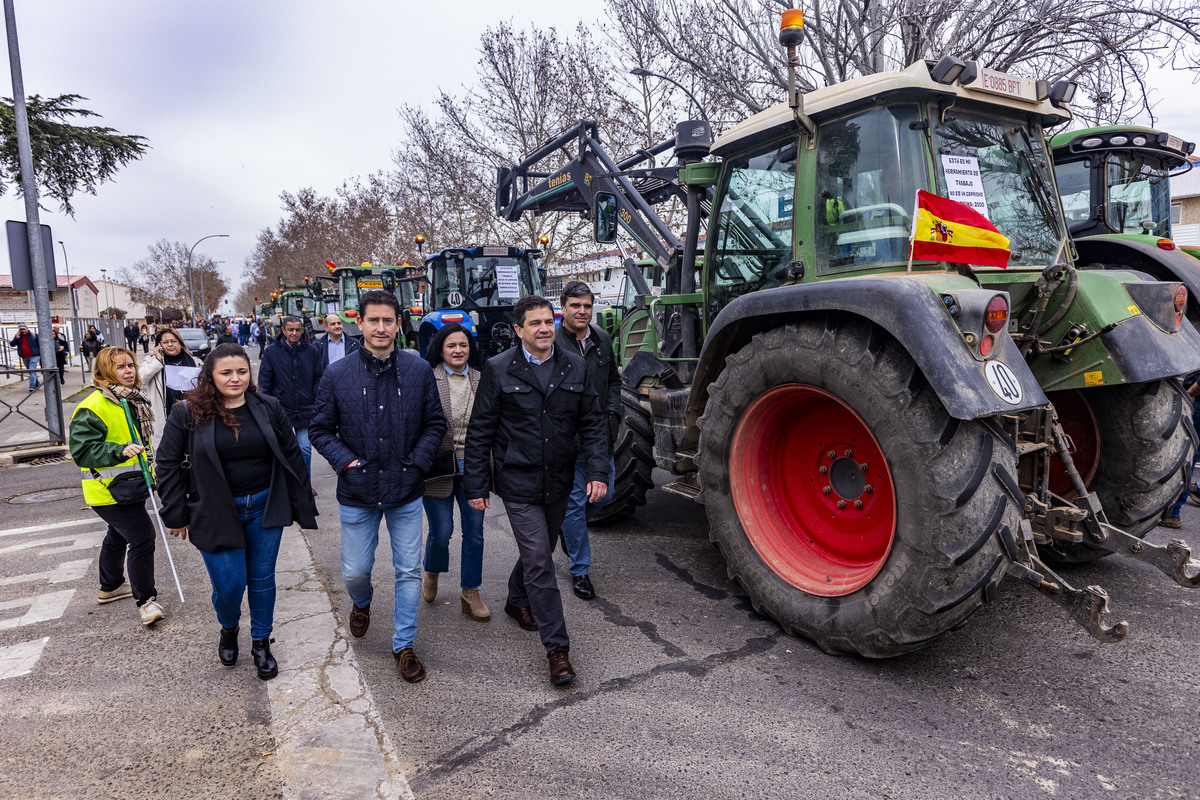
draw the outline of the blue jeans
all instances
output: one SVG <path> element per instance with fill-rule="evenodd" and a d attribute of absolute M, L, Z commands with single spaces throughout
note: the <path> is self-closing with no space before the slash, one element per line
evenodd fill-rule
<path fill-rule="evenodd" d="M 21 357 L 25 369 L 37 370 L 40 365 L 40 355 L 36 355 L 29 358 Z M 31 372 L 29 376 L 29 389 L 32 390 L 37 388 L 40 384 L 38 372 Z"/>
<path fill-rule="evenodd" d="M 412 646 L 417 630 L 417 615 L 421 584 L 422 505 L 420 498 L 401 506 L 387 509 L 354 507 L 340 504 L 342 574 L 350 600 L 361 609 L 370 604 L 373 596 L 371 578 L 381 521 L 386 520 L 391 546 L 394 572 L 393 653 Z"/>
<path fill-rule="evenodd" d="M 1166 516 L 1179 518 L 1181 515 L 1181 510 L 1188 498 L 1191 485 L 1192 485 L 1195 462 L 1200 456 L 1200 450 L 1198 450 L 1196 456 L 1187 467 L 1187 478 L 1183 492 Z M 1200 401 L 1194 401 L 1192 418 L 1194 426 L 1200 432 Z"/>
<path fill-rule="evenodd" d="M 595 503 L 589 503 L 587 499 L 586 462 L 576 462 L 573 487 L 569 496 L 566 513 L 562 525 L 562 530 L 569 557 L 569 573 L 576 577 L 588 574 L 590 569 L 590 546 L 586 522 L 596 510 L 610 501 L 615 481 L 615 462 L 610 457 L 609 466 L 608 491 L 603 499 Z"/>
<path fill-rule="evenodd" d="M 311 456 L 312 448 L 309 436 L 309 429 L 305 427 L 303 428 L 295 428 L 295 433 L 306 468 L 311 476 Z"/>
<path fill-rule="evenodd" d="M 245 549 L 230 549 L 213 553 L 200 551 L 213 586 L 212 602 L 219 622 L 224 627 L 238 626 L 241 613 L 242 596 L 246 593 L 251 619 L 251 637 L 256 640 L 268 637 L 273 628 L 273 614 L 276 596 L 275 569 L 283 528 L 264 528 L 261 524 L 268 493 L 265 489 L 257 494 L 234 498 L 238 518 L 241 524 L 246 544 Z"/>
<path fill-rule="evenodd" d="M 422 501 L 429 524 L 429 529 L 423 570 L 432 573 L 446 573 L 449 567 L 449 543 L 453 530 L 453 509 L 456 502 L 459 507 L 462 533 L 460 573 L 460 586 L 464 589 L 478 589 L 482 583 L 483 527 L 485 512 L 472 509 L 468 503 L 460 478 L 455 480 L 454 489 L 450 496 L 443 498 L 424 497 Z"/>

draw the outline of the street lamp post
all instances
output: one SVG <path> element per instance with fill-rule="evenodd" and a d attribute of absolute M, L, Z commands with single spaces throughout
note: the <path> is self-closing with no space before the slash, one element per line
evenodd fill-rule
<path fill-rule="evenodd" d="M 79 315 L 75 289 L 72 284 L 66 247 L 64 241 L 60 240 L 58 242 L 62 248 L 64 255 L 64 267 L 66 271 L 68 284 L 67 288 L 70 295 L 73 315 L 72 326 L 77 352 L 83 339 L 83 331 Z M 84 360 L 81 353 L 80 361 L 81 381 L 84 377 Z M 68 347 L 68 359 L 71 354 Z"/>
<path fill-rule="evenodd" d="M 188 251 L 187 263 L 187 267 L 189 283 L 189 292 L 191 303 L 191 319 L 193 327 L 195 326 L 196 305 L 195 302 L 194 283 L 192 275 L 192 254 L 196 246 L 208 238 L 228 238 L 229 234 L 216 234 L 203 237 L 195 242 Z"/>
<path fill-rule="evenodd" d="M 668 82 L 680 88 L 696 106 L 700 112 L 702 118 L 706 121 L 710 121 L 708 115 L 703 106 L 693 94 L 680 82 L 670 77 L 642 68 L 631 69 L 629 73 L 640 78 L 654 77 Z"/>
<path fill-rule="evenodd" d="M 111 289 L 106 276 L 107 269 L 101 267 L 100 271 L 102 275 L 102 280 L 105 285 L 106 306 L 110 311 L 112 307 L 111 293 Z"/>

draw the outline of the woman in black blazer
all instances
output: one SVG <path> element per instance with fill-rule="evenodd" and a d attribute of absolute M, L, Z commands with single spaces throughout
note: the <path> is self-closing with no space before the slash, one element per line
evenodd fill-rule
<path fill-rule="evenodd" d="M 252 654 L 259 677 L 266 681 L 277 675 L 277 664 L 269 648 L 275 598 L 275 565 L 283 528 L 297 521 L 302 528 L 315 529 L 317 513 L 309 480 L 293 430 L 277 399 L 257 393 L 251 376 L 249 359 L 243 347 L 229 343 L 217 345 L 204 361 L 196 388 L 169 414 L 156 460 L 163 519 L 173 535 L 188 539 L 200 550 L 213 586 L 212 600 L 221 628 L 218 649 L 219 660 L 228 667 L 236 663 L 242 596 L 247 595 L 251 621 Z"/>

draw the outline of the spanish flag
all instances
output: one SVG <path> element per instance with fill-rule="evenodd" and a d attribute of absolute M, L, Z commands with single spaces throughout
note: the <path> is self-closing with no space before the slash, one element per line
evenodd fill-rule
<path fill-rule="evenodd" d="M 967 205 L 922 191 L 917 194 L 917 210 L 910 252 L 910 260 L 917 259 L 965 263 L 973 265 L 1006 268 L 1010 257 L 1009 240 L 987 218 Z"/>

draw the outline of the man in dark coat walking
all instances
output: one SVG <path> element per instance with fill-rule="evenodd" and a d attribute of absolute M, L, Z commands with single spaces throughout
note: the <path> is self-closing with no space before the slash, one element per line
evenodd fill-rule
<path fill-rule="evenodd" d="M 621 380 L 611 339 L 604 331 L 592 323 L 594 295 L 586 283 L 571 280 L 563 289 L 560 298 L 563 316 L 556 335 L 556 344 L 571 352 L 580 354 L 586 363 L 590 380 L 600 399 L 606 432 L 606 452 L 608 461 L 607 494 L 598 503 L 589 503 L 587 497 L 586 463 L 582 452 L 577 456 L 574 479 L 561 532 L 564 549 L 568 554 L 573 593 L 581 599 L 590 600 L 595 597 L 595 590 L 590 578 L 591 552 L 586 521 L 595 510 L 607 502 L 611 495 L 615 473 L 612 450 L 621 416 Z"/>
<path fill-rule="evenodd" d="M 520 299 L 514 307 L 513 322 L 520 345 L 491 358 L 484 368 L 467 433 L 463 485 L 470 505 L 479 511 L 489 508 L 490 466 L 494 461 L 495 491 L 503 501 L 520 555 L 510 575 L 505 612 L 525 630 L 537 630 L 548 655 L 552 683 L 564 686 L 576 677 L 568 658 L 569 643 L 551 555 L 564 515 L 575 472 L 577 433 L 586 464 L 587 498 L 594 503 L 606 495 L 608 474 L 606 438 L 599 399 L 592 387 L 583 357 L 555 345 L 554 309 L 548 299 L 531 295 Z"/>
<path fill-rule="evenodd" d="M 258 379 L 259 391 L 278 398 L 294 428 L 306 467 L 311 471 L 311 445 L 309 432 L 316 396 L 316 388 L 322 376 L 322 369 L 319 352 L 304 339 L 302 320 L 290 315 L 284 319 L 282 336 L 276 346 L 268 349 L 262 358 Z"/>
<path fill-rule="evenodd" d="M 401 308 L 393 294 L 373 289 L 360 297 L 358 320 L 364 336 L 363 347 L 330 365 L 318 386 L 316 411 L 311 424 L 312 442 L 338 474 L 337 496 L 341 526 L 341 561 L 346 590 L 353 604 L 348 620 L 351 635 L 361 638 L 368 630 L 373 593 L 371 577 L 381 520 L 387 520 L 395 576 L 392 649 L 400 676 L 409 683 L 422 680 L 426 673 L 414 650 L 421 585 L 422 504 L 424 477 L 448 428 L 430 365 L 414 353 L 394 347 L 401 322 Z"/>

